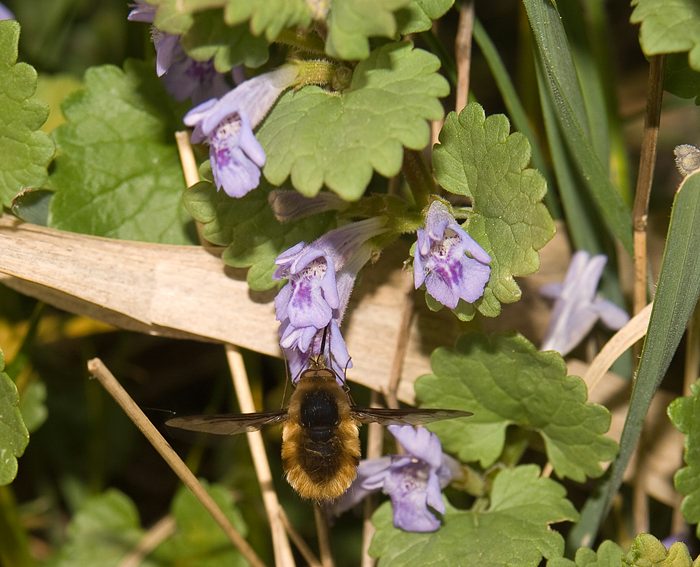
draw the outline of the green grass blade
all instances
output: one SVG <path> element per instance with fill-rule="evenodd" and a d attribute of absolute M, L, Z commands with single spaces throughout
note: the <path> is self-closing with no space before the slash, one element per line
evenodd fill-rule
<path fill-rule="evenodd" d="M 592 144 L 585 104 L 562 22 L 553 4 L 546 0 L 523 0 L 533 32 L 537 49 L 537 55 L 541 62 L 548 88 L 564 139 L 574 161 L 610 233 L 617 237 L 628 252 L 632 254 L 632 226 L 630 212 L 619 193 L 609 179 L 607 166 L 602 164 Z"/>
<path fill-rule="evenodd" d="M 662 381 L 700 295 L 700 179 L 700 172 L 687 177 L 682 183 L 675 197 L 655 300 L 637 374 L 631 395 L 629 408 L 620 442 L 620 452 L 603 484 L 599 488 L 597 497 L 589 499 L 583 509 L 580 522 L 570 533 L 568 544 L 570 549 L 592 544 L 599 527 L 621 485 L 624 471 L 637 444 L 644 419 L 654 394 Z"/>

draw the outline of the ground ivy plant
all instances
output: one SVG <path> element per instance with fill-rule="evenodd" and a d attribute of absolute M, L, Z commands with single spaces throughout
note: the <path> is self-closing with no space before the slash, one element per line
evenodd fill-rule
<path fill-rule="evenodd" d="M 120 18 L 146 55 L 88 67 L 77 89 L 61 99 L 62 118 L 46 133 L 49 108 L 37 96 L 37 70 L 22 60 L 23 19 L 0 4 L 0 198 L 6 214 L 56 230 L 161 244 L 220 247 L 222 265 L 245 270 L 250 291 L 275 293 L 269 314 L 294 383 L 319 354 L 341 379 L 354 357 L 342 335 L 355 283 L 380 266 L 411 273 L 417 308 L 464 326 L 456 341 L 446 340 L 429 354 L 431 373 L 415 377 L 415 402 L 422 407 L 459 409 L 472 415 L 431 424 L 427 429 L 393 425 L 386 455 L 361 461 L 351 488 L 325 511 L 337 517 L 378 491 L 389 498 L 363 508 L 374 531 L 365 559 L 385 565 L 539 566 L 692 565 L 692 542 L 665 526 L 648 526 L 653 533 L 627 534 L 628 523 L 607 517 L 653 395 L 664 377 L 686 322 L 698 333 L 700 316 L 691 316 L 699 295 L 700 176 L 684 163 L 685 179 L 675 193 L 661 271 L 651 330 L 668 339 L 645 343 L 620 445 L 610 436 L 611 410 L 590 400 L 585 380 L 566 369 L 570 354 L 592 358 L 600 349 L 589 332 L 600 338 L 627 325 L 630 318 L 614 254 L 629 254 L 642 217 L 633 217 L 626 158 L 603 39 L 607 24 L 602 2 L 560 1 L 524 0 L 518 54 L 520 96 L 499 54 L 507 38 L 487 36 L 478 3 L 437 0 L 141 0 L 120 6 Z M 245 565 L 245 561 L 189 492 L 171 493 L 167 514 L 169 529 L 154 544 L 137 499 L 116 489 L 110 481 L 78 481 L 73 473 L 64 475 L 45 500 L 64 504 L 71 519 L 36 548 L 53 565 L 118 565 L 137 552 L 143 565 Z M 37 314 L 7 368 L 0 352 L 0 524 L 8 527 L 7 550 L 0 537 L 0 563 L 31 565 L 37 560 L 22 513 L 11 488 L 29 440 L 50 416 L 52 390 L 31 374 L 33 355 L 38 369 L 45 362 L 30 344 L 40 334 Z M 632 0 L 630 20 L 639 26 L 639 47 L 646 57 L 667 57 L 666 88 L 680 97 L 700 99 L 700 17 L 695 0 Z M 559 231 L 574 253 L 567 271 L 538 291 L 553 302 L 548 327 L 528 333 L 511 314 L 505 332 L 482 331 L 533 289 L 518 279 L 545 271 L 543 250 Z M 675 475 L 675 490 L 685 498 L 677 511 L 689 525 L 700 522 L 700 385 L 668 408 L 672 422 L 685 436 L 685 466 Z M 255 527 L 267 522 L 250 502 L 246 473 L 226 474 L 205 465 L 205 473 L 219 478 L 207 490 L 229 520 L 268 562 L 273 555 Z M 463 93 L 471 60 L 486 64 L 481 71 L 500 93 L 496 99 L 475 79 L 468 97 Z M 458 48 L 453 56 L 446 40 L 457 27 Z M 471 31 L 483 57 L 470 55 Z M 44 90 L 62 80 L 47 74 Z M 375 263 L 386 252 L 396 265 Z M 199 448 L 190 455 L 190 465 L 197 467 Z M 184 158 L 190 148 L 198 171 Z M 287 515 L 298 523 L 302 507 Z M 359 542 L 351 561 L 360 564 Z"/>

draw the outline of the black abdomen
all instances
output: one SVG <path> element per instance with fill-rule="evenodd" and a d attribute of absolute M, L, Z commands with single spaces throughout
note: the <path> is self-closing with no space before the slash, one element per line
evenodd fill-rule
<path fill-rule="evenodd" d="M 339 421 L 338 403 L 335 396 L 326 390 L 311 391 L 304 397 L 300 406 L 300 424 L 302 429 L 303 439 L 301 446 L 300 465 L 314 482 L 322 483 L 333 477 L 340 467 L 343 448 L 340 441 L 337 437 L 337 428 Z"/>
<path fill-rule="evenodd" d="M 342 463 L 343 449 L 339 439 L 334 432 L 327 430 L 321 436 L 319 431 L 305 430 L 306 434 L 301 449 L 300 464 L 303 469 L 314 482 L 321 484 L 333 478 L 338 471 Z M 314 437 L 326 437 L 322 440 L 315 440 Z"/>

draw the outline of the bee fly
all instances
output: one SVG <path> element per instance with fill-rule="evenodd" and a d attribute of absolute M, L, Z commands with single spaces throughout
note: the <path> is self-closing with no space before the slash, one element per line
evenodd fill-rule
<path fill-rule="evenodd" d="M 310 367 L 302 372 L 287 408 L 281 410 L 253 413 L 189 416 L 172 418 L 166 422 L 167 426 L 193 431 L 224 435 L 233 435 L 249 431 L 255 431 L 269 424 L 283 423 L 282 444 L 282 464 L 288 482 L 301 497 L 318 501 L 331 501 L 341 496 L 355 479 L 360 458 L 359 424 L 375 422 L 385 425 L 416 425 L 446 419 L 470 416 L 470 412 L 456 410 L 408 408 L 403 409 L 362 408 L 354 406 L 347 392 L 337 383 L 337 374 L 323 363 L 323 356 L 313 358 Z"/>

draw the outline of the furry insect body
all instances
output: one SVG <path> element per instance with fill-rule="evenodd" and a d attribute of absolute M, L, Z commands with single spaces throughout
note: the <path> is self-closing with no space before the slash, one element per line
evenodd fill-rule
<path fill-rule="evenodd" d="M 222 435 L 233 435 L 249 431 L 255 431 L 267 425 L 283 423 L 282 444 L 282 463 L 288 482 L 304 498 L 320 501 L 334 500 L 346 491 L 356 477 L 360 457 L 359 424 L 375 422 L 385 425 L 417 425 L 439 420 L 470 416 L 471 412 L 456 410 L 409 408 L 404 409 L 362 408 L 353 405 L 348 394 L 339 384 L 336 373 L 324 365 L 322 358 L 312 359 L 310 368 L 302 372 L 287 408 L 280 410 L 242 414 L 201 415 L 178 417 L 166 421 L 166 426 L 187 430 Z"/>
<path fill-rule="evenodd" d="M 282 462 L 288 482 L 302 497 L 319 501 L 335 499 L 344 493 L 355 478 L 361 453 L 360 448 L 358 423 L 352 416 L 348 396 L 337 383 L 335 374 L 327 368 L 306 370 L 301 376 L 288 408 L 288 418 L 284 426 L 282 437 Z"/>

